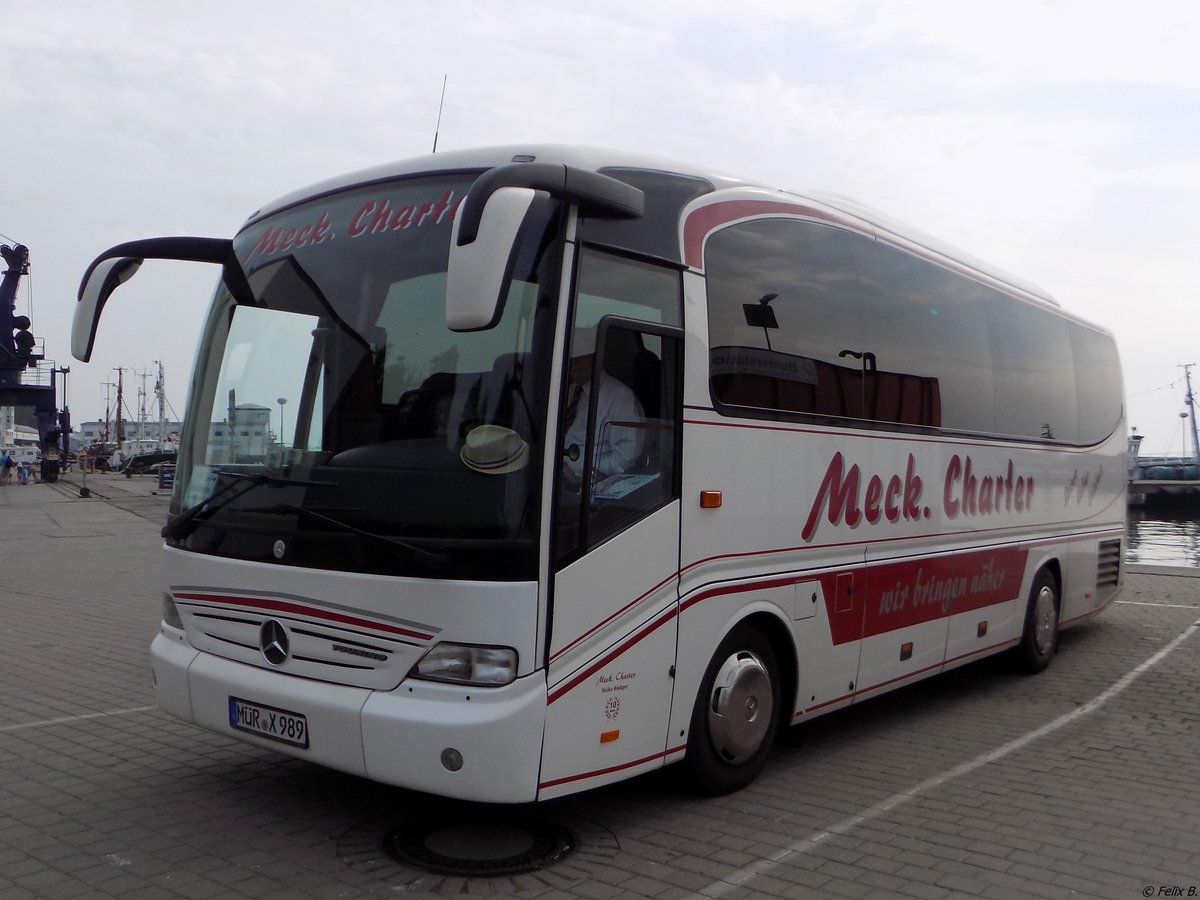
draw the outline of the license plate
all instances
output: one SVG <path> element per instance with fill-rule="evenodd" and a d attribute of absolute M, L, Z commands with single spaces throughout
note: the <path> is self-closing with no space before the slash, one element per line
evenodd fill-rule
<path fill-rule="evenodd" d="M 254 703 L 231 696 L 229 700 L 229 723 L 232 728 L 291 745 L 303 748 L 309 748 L 309 737 L 306 719 L 304 715 L 257 703 Z"/>

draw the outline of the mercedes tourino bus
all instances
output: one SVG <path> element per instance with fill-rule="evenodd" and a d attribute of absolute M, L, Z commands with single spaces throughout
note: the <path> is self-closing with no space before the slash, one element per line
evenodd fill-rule
<path fill-rule="evenodd" d="M 335 178 L 263 206 L 231 239 L 164 237 L 119 244 L 93 262 L 79 293 L 72 351 L 87 361 L 105 300 L 146 258 L 210 261 L 220 274 L 199 344 L 164 544 L 164 614 L 151 654 L 157 701 L 166 712 L 214 731 L 384 783 L 479 801 L 522 802 L 562 796 L 682 761 L 710 791 L 735 791 L 757 775 L 780 729 L 1004 650 L 1035 672 L 1051 662 L 1059 629 L 1097 615 L 1118 593 L 1125 507 L 1123 393 L 1114 339 L 1033 287 L 860 206 L 631 155 L 586 148 L 528 146 L 441 153 Z"/>

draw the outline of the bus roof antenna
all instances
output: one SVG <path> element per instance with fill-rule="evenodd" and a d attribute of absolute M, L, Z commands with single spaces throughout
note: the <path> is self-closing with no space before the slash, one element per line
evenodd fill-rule
<path fill-rule="evenodd" d="M 435 130 L 432 152 L 436 153 L 438 134 L 440 130 L 440 123 L 442 115 L 448 73 L 444 74 L 443 85 Z"/>

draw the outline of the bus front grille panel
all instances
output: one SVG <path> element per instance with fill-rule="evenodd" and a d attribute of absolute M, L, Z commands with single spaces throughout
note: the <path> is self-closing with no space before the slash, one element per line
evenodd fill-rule
<path fill-rule="evenodd" d="M 292 675 L 358 687 L 388 690 L 396 687 L 424 652 L 424 647 L 369 632 L 284 616 L 209 610 L 179 603 L 189 642 L 198 650 L 250 665 L 281 671 Z M 264 624 L 273 619 L 284 627 L 287 655 L 281 664 L 264 652 Z"/>

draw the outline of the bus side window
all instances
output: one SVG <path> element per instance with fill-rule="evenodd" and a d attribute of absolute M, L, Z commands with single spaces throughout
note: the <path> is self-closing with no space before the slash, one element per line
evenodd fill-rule
<path fill-rule="evenodd" d="M 681 340 L 677 337 L 644 333 L 619 327 L 608 328 L 608 349 L 601 364 L 610 378 L 618 378 L 613 372 L 621 372 L 634 383 L 621 380 L 637 398 L 638 414 L 605 420 L 593 440 L 593 458 L 604 448 L 620 445 L 635 449 L 616 471 L 610 464 L 582 481 L 575 492 L 568 484 L 560 495 L 562 518 L 579 531 L 563 535 L 563 550 L 573 550 L 572 555 L 591 549 L 679 496 L 679 433 Z"/>
<path fill-rule="evenodd" d="M 558 494 L 556 559 L 563 566 L 679 496 L 678 460 L 682 402 L 682 283 L 679 270 L 588 246 L 580 252 L 573 324 L 567 347 L 568 369 L 564 376 L 560 439 L 563 457 Z M 572 400 L 577 394 L 595 406 L 594 434 L 587 434 L 587 410 Z M 597 396 L 592 398 L 590 381 L 598 378 Z"/>

